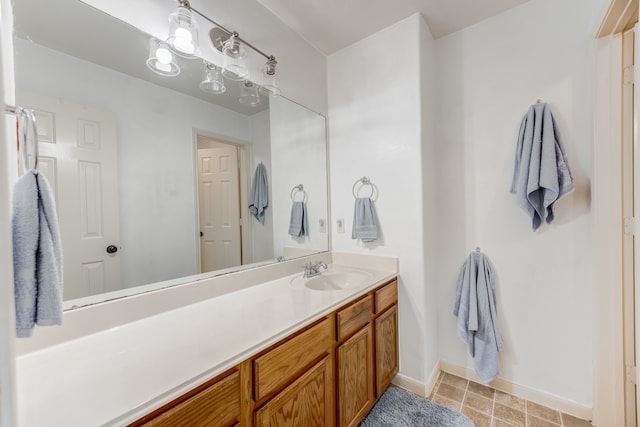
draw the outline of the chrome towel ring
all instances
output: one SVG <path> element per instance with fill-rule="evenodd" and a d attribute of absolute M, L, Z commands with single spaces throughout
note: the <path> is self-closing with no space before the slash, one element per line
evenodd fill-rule
<path fill-rule="evenodd" d="M 356 181 L 353 185 L 352 189 L 352 193 L 355 199 L 359 197 L 359 191 L 365 186 L 369 186 L 371 191 L 370 195 L 366 197 L 373 198 L 374 192 L 375 192 L 375 188 L 374 184 L 370 181 L 368 177 L 364 176 Z M 360 184 L 359 188 L 358 184 Z"/>
<path fill-rule="evenodd" d="M 290 195 L 292 202 L 296 202 L 295 198 L 298 193 L 302 193 L 302 200 L 298 200 L 306 203 L 307 199 L 307 194 L 305 190 L 304 192 L 304 188 L 303 184 L 299 184 L 299 185 L 293 187 L 291 191 Z"/>

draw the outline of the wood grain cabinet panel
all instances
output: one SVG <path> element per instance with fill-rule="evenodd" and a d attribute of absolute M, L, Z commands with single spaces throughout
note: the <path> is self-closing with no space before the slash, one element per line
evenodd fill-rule
<path fill-rule="evenodd" d="M 370 321 L 373 305 L 371 294 L 367 296 L 353 303 L 344 309 L 340 309 L 337 313 L 337 333 L 339 342 L 358 330 L 363 326 Z"/>
<path fill-rule="evenodd" d="M 333 394 L 333 373 L 331 358 L 327 356 L 315 365 L 289 386 L 270 400 L 255 413 L 255 427 L 287 427 L 292 426 L 317 427 L 332 426 L 334 401 Z"/>
<path fill-rule="evenodd" d="M 255 359 L 253 363 L 254 373 L 254 399 L 259 401 L 292 380 L 301 373 L 324 354 L 328 354 L 331 350 L 332 337 L 331 332 L 331 319 L 324 319 L 323 321 L 289 340 L 279 345 L 262 356 Z"/>
<path fill-rule="evenodd" d="M 392 305 L 397 303 L 398 297 L 397 285 L 397 281 L 395 278 L 394 280 L 380 289 L 375 292 L 375 312 L 376 314 L 380 313 Z"/>
<path fill-rule="evenodd" d="M 240 413 L 240 380 L 239 375 L 237 371 L 227 377 L 217 382 L 201 392 L 156 417 L 143 426 L 147 427 L 226 427 L 234 424 Z"/>
<path fill-rule="evenodd" d="M 376 368 L 376 396 L 379 397 L 390 384 L 393 378 L 398 371 L 398 335 L 397 304 L 375 319 L 375 324 Z"/>
<path fill-rule="evenodd" d="M 367 325 L 343 344 L 337 348 L 337 364 L 338 426 L 353 426 L 363 419 L 373 405 L 374 401 L 373 370 L 373 347 L 371 326 Z"/>

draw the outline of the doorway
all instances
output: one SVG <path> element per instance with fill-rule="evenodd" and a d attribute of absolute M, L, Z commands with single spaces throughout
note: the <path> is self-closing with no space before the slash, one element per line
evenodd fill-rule
<path fill-rule="evenodd" d="M 218 138 L 196 133 L 197 165 L 198 231 L 200 238 L 200 273 L 243 265 L 246 258 L 243 242 L 243 222 L 246 215 L 242 207 L 246 205 L 247 198 L 245 180 L 245 149 L 243 145 L 231 143 Z"/>

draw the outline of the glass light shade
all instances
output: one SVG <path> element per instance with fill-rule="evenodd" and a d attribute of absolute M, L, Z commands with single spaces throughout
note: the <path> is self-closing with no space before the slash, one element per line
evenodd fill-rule
<path fill-rule="evenodd" d="M 195 58 L 199 54 L 198 33 L 198 28 L 197 23 L 189 9 L 183 6 L 180 6 L 172 12 L 169 16 L 170 27 L 169 32 L 169 36 L 166 41 L 167 43 L 176 54 L 186 58 Z"/>
<path fill-rule="evenodd" d="M 146 62 L 147 67 L 154 72 L 163 76 L 176 76 L 180 73 L 180 69 L 175 60 L 174 56 L 169 49 L 166 43 L 151 37 L 150 42 L 149 56 Z"/>
<path fill-rule="evenodd" d="M 219 68 L 213 64 L 204 61 L 203 79 L 199 86 L 201 90 L 208 93 L 217 94 L 223 94 L 226 90 L 223 77 L 220 68 Z"/>
<path fill-rule="evenodd" d="M 224 61 L 222 73 L 225 78 L 236 81 L 242 81 L 247 79 L 249 75 L 249 71 L 246 62 L 246 50 L 235 34 L 234 34 L 224 43 L 222 53 L 223 53 Z"/>
<path fill-rule="evenodd" d="M 244 105 L 253 107 L 257 106 L 260 102 L 259 94 L 258 93 L 258 89 L 256 85 L 249 81 L 244 81 L 242 85 L 241 85 L 239 102 Z"/>
<path fill-rule="evenodd" d="M 263 74 L 264 80 L 261 89 L 262 92 L 268 95 L 272 95 L 277 96 L 281 94 L 281 90 L 279 86 L 279 80 L 278 75 L 277 62 L 274 57 L 270 57 L 265 64 L 263 68 Z"/>

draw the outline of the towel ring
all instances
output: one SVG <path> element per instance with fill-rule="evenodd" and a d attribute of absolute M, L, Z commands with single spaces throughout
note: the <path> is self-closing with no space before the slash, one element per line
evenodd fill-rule
<path fill-rule="evenodd" d="M 22 159 L 23 167 L 25 171 L 30 170 L 37 171 L 39 159 L 37 126 L 34 111 L 35 110 L 18 107 L 16 109 L 16 113 L 18 117 L 18 127 L 19 153 Z M 29 143 L 30 141 L 33 147 L 29 148 Z M 32 162 L 29 160 L 33 160 L 33 166 Z"/>
<path fill-rule="evenodd" d="M 353 184 L 352 191 L 354 198 L 358 198 L 358 194 L 361 189 L 365 186 L 369 186 L 371 190 L 371 194 L 367 197 L 371 198 L 373 197 L 375 190 L 375 188 L 373 184 L 369 179 L 368 177 L 364 176 L 358 180 Z M 357 189 L 356 191 L 356 188 L 358 184 L 362 184 Z"/>
<path fill-rule="evenodd" d="M 293 187 L 291 191 L 290 195 L 292 202 L 296 202 L 295 197 L 298 193 L 302 193 L 303 197 L 300 201 L 305 202 L 306 202 L 307 198 L 307 194 L 304 190 L 304 188 L 303 184 L 299 184 L 299 185 Z"/>

